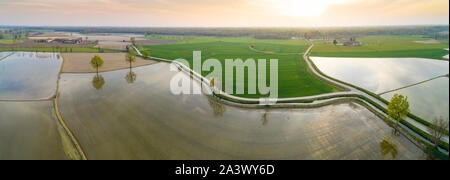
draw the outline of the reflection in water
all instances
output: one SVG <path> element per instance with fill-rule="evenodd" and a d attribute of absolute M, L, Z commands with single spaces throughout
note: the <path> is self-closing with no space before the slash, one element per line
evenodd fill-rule
<path fill-rule="evenodd" d="M 321 71 L 330 76 L 338 79 L 361 87 L 375 93 L 382 93 L 391 90 L 403 87 L 449 73 L 449 61 L 444 61 L 415 58 L 332 58 L 312 57 L 312 59 L 315 64 Z"/>
<path fill-rule="evenodd" d="M 169 71 L 169 64 L 161 63 L 153 65 L 132 69 L 139 77 L 139 81 L 129 85 L 123 79 L 128 70 L 123 70 L 101 73 L 108 83 L 101 92 L 85 86 L 91 86 L 92 74 L 65 74 L 61 76 L 59 107 L 60 112 L 69 127 L 73 132 L 89 159 L 172 159 L 176 160 L 195 159 L 211 160 L 222 159 L 260 159 L 264 160 L 283 159 L 385 159 L 380 152 L 380 144 L 384 136 L 389 136 L 391 128 L 364 107 L 357 105 L 341 104 L 312 109 L 270 109 L 272 110 L 239 108 L 218 103 L 204 95 L 173 95 L 170 89 L 170 79 L 178 73 Z M 394 136 L 391 142 L 395 142 L 398 153 L 396 159 L 422 159 L 421 150 L 402 136 L 398 137 Z M 193 86 L 200 86 L 199 82 L 194 82 Z M 134 93 L 128 93 L 131 87 Z M 261 124 L 267 124 L 262 129 Z"/>
<path fill-rule="evenodd" d="M 445 61 L 415 58 L 325 58 L 313 57 L 312 59 L 319 69 L 326 74 L 338 79 L 361 87 L 377 94 L 411 85 L 440 76 L 449 74 L 449 62 Z M 387 93 L 380 96 L 387 100 L 392 98 L 394 94 L 402 94 L 409 97 L 410 107 L 412 113 L 426 120 L 431 121 L 436 115 L 440 116 L 449 117 L 449 83 L 448 78 L 443 77 L 430 81 L 393 92 Z"/>
<path fill-rule="evenodd" d="M 213 113 L 215 117 L 219 117 L 224 116 L 222 115 L 226 112 L 226 108 L 223 104 L 219 103 L 216 101 L 210 98 L 208 98 L 208 101 L 210 106 L 213 111 Z"/>
<path fill-rule="evenodd" d="M 104 84 L 105 84 L 105 80 L 104 79 L 101 75 L 97 74 L 93 77 L 92 82 L 92 84 L 95 89 L 100 90 L 101 90 Z"/>
<path fill-rule="evenodd" d="M 0 100 L 21 100 L 44 99 L 54 96 L 56 89 L 57 76 L 60 70 L 62 61 L 55 53 L 46 53 L 24 52 L 17 52 L 0 61 Z M 10 52 L 2 53 L 3 54 L 11 54 Z M 4 57 L 4 55 L 0 55 L 0 56 Z"/>
<path fill-rule="evenodd" d="M 130 70 L 126 75 L 125 79 L 128 84 L 131 84 L 135 82 L 137 78 L 137 74 L 133 72 L 131 68 L 130 69 Z"/>
<path fill-rule="evenodd" d="M 0 102 L 0 160 L 20 160 L 24 159 L 33 160 L 60 160 L 69 159 L 65 153 L 64 148 L 68 147 L 58 129 L 57 123 L 58 121 L 54 109 L 52 101 L 42 101 L 38 102 Z"/>
<path fill-rule="evenodd" d="M 384 93 L 381 97 L 388 99 L 392 98 L 394 94 L 401 94 L 405 96 L 408 96 L 408 100 L 410 104 L 410 109 L 412 113 L 428 121 L 432 121 L 436 116 L 441 116 L 445 118 L 449 118 L 449 80 L 447 77 L 443 77 L 434 80 L 396 91 L 385 94 Z"/>
<path fill-rule="evenodd" d="M 267 116 L 269 112 L 269 111 L 270 110 L 266 109 L 262 117 L 262 125 L 265 126 L 268 124 L 268 120 Z"/>
<path fill-rule="evenodd" d="M 390 139 L 388 137 L 384 137 L 383 141 L 380 144 L 381 154 L 385 157 L 389 154 L 391 154 L 392 158 L 392 160 L 395 160 L 398 152 L 395 144 L 391 143 Z"/>

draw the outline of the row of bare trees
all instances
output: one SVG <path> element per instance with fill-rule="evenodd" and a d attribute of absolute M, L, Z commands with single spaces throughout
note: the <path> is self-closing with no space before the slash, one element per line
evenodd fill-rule
<path fill-rule="evenodd" d="M 91 59 L 90 64 L 96 71 L 96 76 L 93 77 L 92 83 L 95 89 L 99 90 L 102 89 L 103 85 L 105 84 L 105 80 L 104 79 L 99 73 L 99 68 L 103 67 L 104 63 L 104 60 L 98 55 L 96 55 Z M 129 49 L 127 53 L 125 55 L 125 61 L 129 63 L 130 72 L 128 72 L 125 78 L 128 84 L 129 83 L 134 83 L 136 80 L 137 76 L 132 70 L 132 63 L 136 63 L 136 56 L 133 51 L 132 49 Z M 150 53 L 147 51 L 145 51 L 144 54 L 145 57 L 149 57 Z"/>

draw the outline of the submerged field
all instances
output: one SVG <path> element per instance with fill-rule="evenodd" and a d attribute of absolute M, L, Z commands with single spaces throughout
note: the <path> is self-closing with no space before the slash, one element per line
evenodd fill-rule
<path fill-rule="evenodd" d="M 438 117 L 442 117 L 448 119 L 449 115 L 448 111 L 449 103 L 449 81 L 448 77 L 449 69 L 449 62 L 428 59 L 416 58 L 335 58 L 311 57 L 318 68 L 327 75 L 358 86 L 380 95 L 387 100 L 391 99 L 395 93 L 399 93 L 408 97 L 411 113 L 431 122 Z"/>
<path fill-rule="evenodd" d="M 419 58 L 442 59 L 449 52 L 444 49 L 449 47 L 449 43 L 448 40 L 436 41 L 418 36 L 370 36 L 358 38 L 356 40 L 364 44 L 361 46 L 336 46 L 330 41 L 314 41 L 315 46 L 312 50 L 311 56 L 328 57 L 404 57 L 415 57 Z M 341 44 L 347 40 L 341 40 Z"/>
<path fill-rule="evenodd" d="M 278 59 L 279 83 L 279 97 L 294 97 L 307 96 L 335 92 L 337 89 L 311 74 L 308 69 L 306 64 L 301 55 L 295 54 L 284 55 L 278 54 L 257 52 L 249 48 L 254 45 L 254 48 L 263 51 L 269 51 L 279 53 L 283 53 L 287 52 L 294 53 L 301 53 L 305 52 L 309 45 L 306 41 L 300 40 L 261 40 L 251 39 L 198 37 L 198 39 L 195 38 L 186 40 L 186 39 L 179 40 L 177 44 L 171 45 L 145 46 L 141 47 L 141 49 L 150 51 L 151 56 L 173 60 L 181 58 L 189 61 L 192 67 L 193 51 L 202 51 L 202 60 L 213 58 L 218 59 L 222 64 L 224 70 L 225 59 L 235 59 L 239 58 L 245 61 L 250 58 L 257 60 L 265 58 L 268 66 L 270 59 Z M 253 95 L 247 93 L 248 82 L 246 77 L 245 80 L 246 94 L 236 96 L 249 97 L 262 97 L 259 94 Z M 267 78 L 270 78 L 270 71 L 268 67 L 267 72 Z M 206 75 L 211 72 L 202 72 L 202 75 Z M 222 79 L 226 79 L 225 74 Z M 171 39 L 167 37 L 163 39 Z"/>
<path fill-rule="evenodd" d="M 52 102 L 0 102 L 0 160 L 60 160 L 69 159 L 65 152 L 61 134 L 61 131 L 58 129 L 56 116 L 54 111 Z"/>
<path fill-rule="evenodd" d="M 94 74 L 63 74 L 61 78 L 60 101 L 60 113 L 79 141 L 89 159 L 174 159 L 178 160 L 199 159 L 205 160 L 226 159 L 418 159 L 424 158 L 422 151 L 402 136 L 392 135 L 392 129 L 380 119 L 362 106 L 352 103 L 338 104 L 315 109 L 256 109 L 238 108 L 222 104 L 204 95 L 173 95 L 170 91 L 170 78 L 177 72 L 170 72 L 167 62 L 135 68 L 131 71 L 137 76 L 133 84 L 125 79 L 130 70 L 123 70 L 101 73 L 105 84 L 99 89 L 93 83 Z M 200 85 L 195 81 L 194 86 Z"/>
<path fill-rule="evenodd" d="M 355 103 L 348 102 L 312 109 L 247 109 L 224 105 L 204 95 L 175 95 L 170 92 L 169 81 L 176 72 L 170 72 L 166 62 L 136 68 L 104 72 L 98 75 L 91 73 L 76 74 L 62 73 L 59 80 L 58 102 L 60 110 L 55 112 L 54 97 L 48 100 L 31 102 L 16 102 L 0 101 L 0 138 L 6 138 L 0 144 L 0 159 L 66 159 L 71 157 L 65 147 L 68 142 L 64 132 L 58 124 L 58 118 L 54 115 L 58 111 L 89 159 L 421 159 L 425 158 L 424 153 L 416 146 L 403 136 L 392 135 L 392 128 L 364 107 Z M 202 51 L 202 60 L 213 58 L 220 60 L 224 64 L 224 59 L 279 59 L 279 97 L 295 97 L 315 95 L 336 92 L 337 88 L 312 75 L 301 54 L 309 47 L 309 42 L 302 40 L 261 40 L 246 38 L 232 38 L 165 36 L 149 36 L 148 38 L 174 43 L 161 45 L 141 45 L 137 48 L 150 51 L 151 56 L 172 59 L 184 58 L 192 63 L 192 51 Z M 49 53 L 24 53 L 4 59 L 0 64 L 0 74 L 8 74 L 0 78 L 0 98 L 3 94 L 6 101 L 12 95 L 18 99 L 42 99 L 54 94 L 61 63 L 59 54 L 37 60 L 27 60 L 35 56 Z M 443 44 L 427 44 L 428 42 L 416 46 L 391 47 L 395 51 L 420 51 L 425 46 L 430 46 L 430 52 L 438 49 Z M 370 52 L 362 46 L 355 54 L 385 53 L 386 56 L 396 55 L 390 48 L 376 49 Z M 73 60 L 88 69 L 88 61 L 92 54 L 82 58 L 80 54 L 73 55 Z M 41 76 L 49 76 L 48 87 L 40 87 L 48 84 L 40 81 L 29 81 Z M 381 84 L 369 84 L 367 88 L 376 93 Z M 115 62 L 125 65 L 122 53 Z M 434 72 L 435 68 L 421 66 L 428 72 Z M 253 95 L 245 93 L 243 97 L 262 97 L 258 94 Z M 364 75 L 353 73 L 353 78 L 361 79 Z M 313 50 L 322 48 L 316 41 Z M 5 57 L 10 53 L 0 53 L 0 58 Z M 45 67 L 49 59 L 53 65 Z M 36 94 L 44 90 L 51 93 Z M 445 80 L 448 92 L 448 76 Z M 421 89 L 412 93 L 428 91 Z M 340 72 L 349 71 L 341 67 Z M 404 72 L 403 76 L 407 77 L 409 72 Z M 250 86 L 246 79 L 245 87 Z M 351 49 L 344 53 L 353 53 Z M 210 72 L 201 72 L 204 76 Z M 8 141 L 14 137 L 17 141 Z M 360 72 L 365 69 L 357 68 Z M 398 77 L 399 81 L 405 77 Z"/>
<path fill-rule="evenodd" d="M 40 53 L 18 52 L 12 53 L 6 52 L 4 53 L 0 53 L 0 57 L 6 57 L 0 61 L 0 100 L 31 100 L 46 99 L 50 98 L 56 94 L 57 75 L 62 63 L 62 59 L 58 53 Z"/>

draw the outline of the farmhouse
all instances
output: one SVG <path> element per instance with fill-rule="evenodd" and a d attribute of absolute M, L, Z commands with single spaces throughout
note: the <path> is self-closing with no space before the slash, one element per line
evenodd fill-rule
<path fill-rule="evenodd" d="M 350 38 L 350 41 L 344 42 L 343 45 L 346 46 L 362 46 L 363 44 L 362 43 L 355 40 L 355 38 Z"/>
<path fill-rule="evenodd" d="M 46 37 L 42 36 L 38 36 L 36 37 L 32 37 L 28 38 L 31 39 L 35 41 L 37 43 L 52 43 L 69 44 L 79 44 L 83 42 L 82 38 L 70 37 L 66 36 L 65 38 L 64 36 L 58 37 L 52 37 L 48 36 Z"/>
<path fill-rule="evenodd" d="M 74 38 L 56 38 L 58 39 L 54 39 L 50 42 L 52 43 L 56 43 L 71 44 L 78 44 L 82 42 L 82 38 L 72 39 Z"/>

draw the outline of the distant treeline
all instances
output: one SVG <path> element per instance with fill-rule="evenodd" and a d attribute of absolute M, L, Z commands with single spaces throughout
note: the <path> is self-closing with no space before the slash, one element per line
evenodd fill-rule
<path fill-rule="evenodd" d="M 0 28 L 11 28 L 34 31 L 45 30 L 61 31 L 85 33 L 136 33 L 148 35 L 178 35 L 201 36 L 237 37 L 251 37 L 261 39 L 287 39 L 296 38 L 319 39 L 332 39 L 354 37 L 378 35 L 420 35 L 437 39 L 449 39 L 449 25 L 445 26 L 393 26 L 371 27 L 348 27 L 312 28 L 153 28 L 131 27 L 0 27 Z"/>

